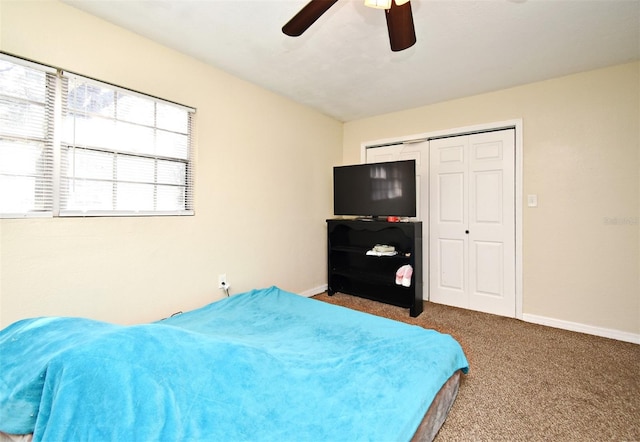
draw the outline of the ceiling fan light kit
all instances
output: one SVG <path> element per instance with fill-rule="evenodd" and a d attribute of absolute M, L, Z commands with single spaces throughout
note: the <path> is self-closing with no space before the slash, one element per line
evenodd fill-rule
<path fill-rule="evenodd" d="M 364 0 L 364 4 L 369 7 L 380 9 L 389 9 L 391 8 L 391 4 L 393 0 Z M 395 4 L 399 6 L 404 4 L 408 2 L 410 0 L 395 0 Z"/>
<path fill-rule="evenodd" d="M 410 1 L 408 0 L 364 0 L 365 5 L 371 7 L 385 10 L 385 13 L 391 50 L 395 52 L 410 48 L 416 41 L 415 30 Z M 338 1 L 336 0 L 312 0 L 304 7 L 288 22 L 282 27 L 282 32 L 289 36 L 299 36 L 303 33 L 332 6 Z"/>
<path fill-rule="evenodd" d="M 380 9 L 390 9 L 392 0 L 364 0 L 364 5 L 370 7 Z"/>

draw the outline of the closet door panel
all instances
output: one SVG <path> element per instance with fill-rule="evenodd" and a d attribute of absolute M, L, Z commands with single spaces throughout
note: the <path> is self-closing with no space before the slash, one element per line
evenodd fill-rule
<path fill-rule="evenodd" d="M 430 268 L 431 277 L 430 299 L 435 302 L 511 317 L 515 316 L 515 131 L 510 129 L 441 139 L 430 140 L 430 176 L 431 182 L 430 209 L 430 243 L 431 247 Z M 457 241 L 458 247 L 452 247 L 452 241 Z"/>

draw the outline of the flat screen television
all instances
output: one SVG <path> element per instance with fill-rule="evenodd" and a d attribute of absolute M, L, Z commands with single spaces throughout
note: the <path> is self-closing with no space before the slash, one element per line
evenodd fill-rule
<path fill-rule="evenodd" d="M 410 217 L 416 217 L 416 167 L 415 160 L 400 161 L 341 166 L 334 167 L 333 172 L 334 194 L 334 215 L 343 215 L 369 217 L 383 217 L 387 216 Z"/>

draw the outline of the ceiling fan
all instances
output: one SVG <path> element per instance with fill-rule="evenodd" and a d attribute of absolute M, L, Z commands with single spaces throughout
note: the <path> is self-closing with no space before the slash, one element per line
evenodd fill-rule
<path fill-rule="evenodd" d="M 411 6 L 409 0 L 365 0 L 365 5 L 385 10 L 386 19 L 391 49 L 393 51 L 401 51 L 410 47 L 416 42 L 415 30 L 413 20 Z M 304 7 L 288 22 L 282 28 L 283 33 L 289 36 L 299 36 L 303 33 L 332 6 L 339 0 L 312 0 Z"/>

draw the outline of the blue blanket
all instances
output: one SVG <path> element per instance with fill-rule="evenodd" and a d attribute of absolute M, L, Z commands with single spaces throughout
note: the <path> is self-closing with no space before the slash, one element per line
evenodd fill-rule
<path fill-rule="evenodd" d="M 61 441 L 192 441 L 213 440 L 236 441 L 306 441 L 409 440 L 441 385 L 458 369 L 467 370 L 467 361 L 458 343 L 448 335 L 297 296 L 274 287 L 227 298 L 193 311 L 152 324 L 123 326 L 79 318 L 38 318 L 19 321 L 0 332 L 0 430 L 9 433 L 34 433 L 34 440 Z"/>

